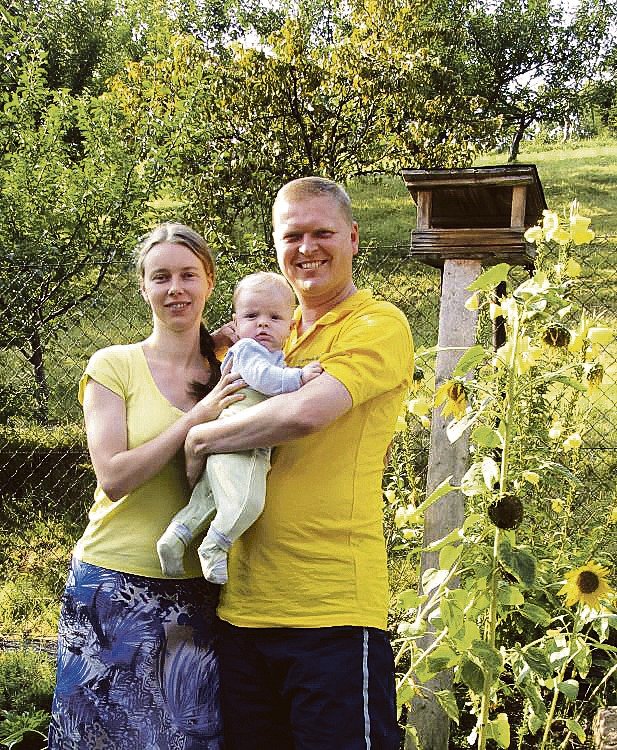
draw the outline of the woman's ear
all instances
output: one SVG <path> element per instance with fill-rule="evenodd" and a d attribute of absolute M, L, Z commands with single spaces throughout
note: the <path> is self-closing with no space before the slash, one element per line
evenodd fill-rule
<path fill-rule="evenodd" d="M 139 287 L 140 293 L 142 297 L 146 302 L 147 303 L 149 303 L 149 300 L 143 281 L 144 280 L 140 281 Z"/>

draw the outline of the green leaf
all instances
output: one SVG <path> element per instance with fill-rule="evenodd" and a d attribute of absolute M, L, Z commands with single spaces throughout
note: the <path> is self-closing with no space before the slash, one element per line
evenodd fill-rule
<path fill-rule="evenodd" d="M 434 651 L 430 653 L 427 659 L 428 664 L 433 673 L 438 673 L 454 666 L 458 663 L 459 657 L 453 649 L 444 644 L 440 644 Z"/>
<path fill-rule="evenodd" d="M 400 605 L 403 609 L 411 609 L 415 608 L 419 605 L 420 601 L 420 597 L 418 593 L 415 589 L 408 589 L 399 593 L 398 597 L 398 601 Z"/>
<path fill-rule="evenodd" d="M 552 619 L 551 615 L 544 609 L 536 605 L 526 602 L 521 609 L 521 614 L 531 621 L 544 627 L 546 627 L 551 623 Z"/>
<path fill-rule="evenodd" d="M 453 420 L 448 423 L 446 430 L 446 434 L 450 443 L 455 443 L 465 432 L 470 426 L 476 422 L 480 415 L 480 412 L 472 412 L 465 415 L 460 420 Z"/>
<path fill-rule="evenodd" d="M 474 345 L 465 352 L 458 361 L 452 373 L 451 377 L 461 377 L 467 374 L 470 370 L 474 369 L 483 362 L 487 355 L 485 349 L 480 345 Z"/>
<path fill-rule="evenodd" d="M 407 524 L 418 523 L 422 522 L 425 513 L 428 508 L 444 496 L 450 492 L 458 489 L 459 488 L 450 484 L 451 474 L 435 488 L 431 493 L 407 518 Z"/>
<path fill-rule="evenodd" d="M 439 568 L 449 570 L 460 556 L 462 551 L 462 546 L 460 545 L 449 545 L 442 548 L 439 555 Z"/>
<path fill-rule="evenodd" d="M 496 719 L 490 720 L 487 724 L 486 733 L 487 739 L 492 739 L 502 748 L 508 748 L 510 745 L 510 728 L 507 714 L 503 713 L 499 713 Z"/>
<path fill-rule="evenodd" d="M 469 658 L 481 668 L 484 673 L 493 679 L 501 672 L 503 665 L 502 655 L 498 650 L 489 644 L 482 640 L 475 640 L 472 644 L 467 653 Z"/>
<path fill-rule="evenodd" d="M 543 678 L 548 678 L 553 674 L 554 670 L 545 652 L 539 648 L 535 647 L 528 647 L 523 653 L 523 657 L 533 672 Z"/>
<path fill-rule="evenodd" d="M 442 538 L 432 542 L 424 548 L 426 552 L 436 551 L 441 549 L 452 542 L 460 541 L 463 535 L 463 532 L 461 528 L 456 528 Z"/>
<path fill-rule="evenodd" d="M 592 664 L 592 657 L 591 650 L 588 644 L 581 636 L 576 638 L 576 648 L 572 657 L 572 660 L 581 677 L 586 677 Z"/>
<path fill-rule="evenodd" d="M 461 680 L 468 686 L 471 691 L 477 695 L 481 695 L 483 691 L 484 677 L 482 669 L 468 658 L 464 657 L 462 661 L 458 672 Z"/>
<path fill-rule="evenodd" d="M 580 743 L 585 743 L 586 739 L 586 735 L 584 730 L 580 724 L 576 720 L 572 719 L 566 719 L 565 722 L 567 728 L 576 736 Z"/>
<path fill-rule="evenodd" d="M 491 267 L 485 271 L 471 284 L 466 288 L 470 291 L 493 291 L 498 284 L 507 280 L 511 266 L 506 263 L 501 263 Z"/>
<path fill-rule="evenodd" d="M 458 606 L 456 602 L 450 600 L 446 597 L 443 597 L 439 606 L 441 617 L 445 626 L 447 626 L 450 634 L 455 634 L 464 627 L 464 611 Z"/>
<path fill-rule="evenodd" d="M 434 692 L 434 694 L 439 704 L 446 714 L 447 714 L 448 718 L 458 724 L 459 722 L 459 712 L 454 693 L 449 690 L 439 690 Z"/>
<path fill-rule="evenodd" d="M 535 584 L 537 564 L 534 556 L 525 550 L 513 548 L 507 539 L 502 539 L 499 545 L 498 551 L 500 562 L 507 571 L 516 577 L 518 581 L 528 588 L 531 588 Z"/>
<path fill-rule="evenodd" d="M 501 585 L 498 590 L 498 599 L 500 603 L 506 606 L 522 606 L 524 603 L 524 597 L 518 588 L 513 585 Z"/>
<path fill-rule="evenodd" d="M 545 726 L 546 717 L 541 717 L 531 710 L 528 720 L 528 726 L 531 734 L 535 734 Z"/>
<path fill-rule="evenodd" d="M 557 684 L 557 688 L 561 693 L 565 695 L 567 699 L 571 701 L 575 701 L 577 697 L 579 689 L 579 682 L 573 679 L 569 679 L 564 681 Z"/>
<path fill-rule="evenodd" d="M 408 681 L 398 686 L 396 696 L 398 709 L 401 709 L 405 705 L 409 705 L 418 691 L 413 684 Z"/>
<path fill-rule="evenodd" d="M 482 425 L 474 429 L 471 435 L 471 439 L 474 444 L 480 447 L 491 448 L 497 448 L 502 446 L 502 439 L 497 431 L 486 426 Z"/>
<path fill-rule="evenodd" d="M 581 392 L 587 392 L 587 387 L 583 384 L 575 379 L 560 375 L 547 374 L 544 379 L 550 382 L 557 382 L 561 383 Z"/>
<path fill-rule="evenodd" d="M 482 474 L 486 487 L 489 491 L 493 490 L 494 486 L 498 481 L 500 476 L 500 469 L 494 458 L 487 456 L 482 459 L 481 468 Z"/>

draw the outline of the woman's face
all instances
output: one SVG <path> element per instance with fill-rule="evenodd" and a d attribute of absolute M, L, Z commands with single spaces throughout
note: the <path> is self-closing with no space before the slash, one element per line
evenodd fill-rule
<path fill-rule="evenodd" d="M 155 245 L 147 254 L 143 264 L 144 274 L 141 285 L 142 295 L 151 307 L 155 320 L 169 329 L 180 331 L 200 324 L 206 301 L 212 293 L 213 283 L 199 257 L 184 245 L 168 242 Z"/>

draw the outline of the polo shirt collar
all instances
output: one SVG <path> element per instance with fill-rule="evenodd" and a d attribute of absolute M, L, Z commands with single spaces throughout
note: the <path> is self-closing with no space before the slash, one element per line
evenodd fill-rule
<path fill-rule="evenodd" d="M 300 306 L 295 309 L 293 320 L 293 325 L 289 340 L 289 345 L 285 348 L 288 350 L 294 347 L 313 333 L 320 327 L 339 322 L 356 310 L 360 306 L 372 300 L 373 296 L 372 292 L 366 289 L 362 289 L 355 292 L 322 316 L 309 327 L 302 335 L 298 336 L 298 327 L 300 323 L 302 314 Z"/>

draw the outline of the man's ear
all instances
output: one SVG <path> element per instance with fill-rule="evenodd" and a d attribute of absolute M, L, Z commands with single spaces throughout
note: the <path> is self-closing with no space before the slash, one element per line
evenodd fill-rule
<path fill-rule="evenodd" d="M 353 220 L 351 231 L 351 241 L 353 250 L 352 253 L 354 256 L 358 253 L 359 247 L 359 227 L 357 222 Z"/>
<path fill-rule="evenodd" d="M 142 297 L 146 302 L 147 303 L 149 303 L 149 299 L 146 291 L 143 282 L 140 282 L 140 293 Z"/>

